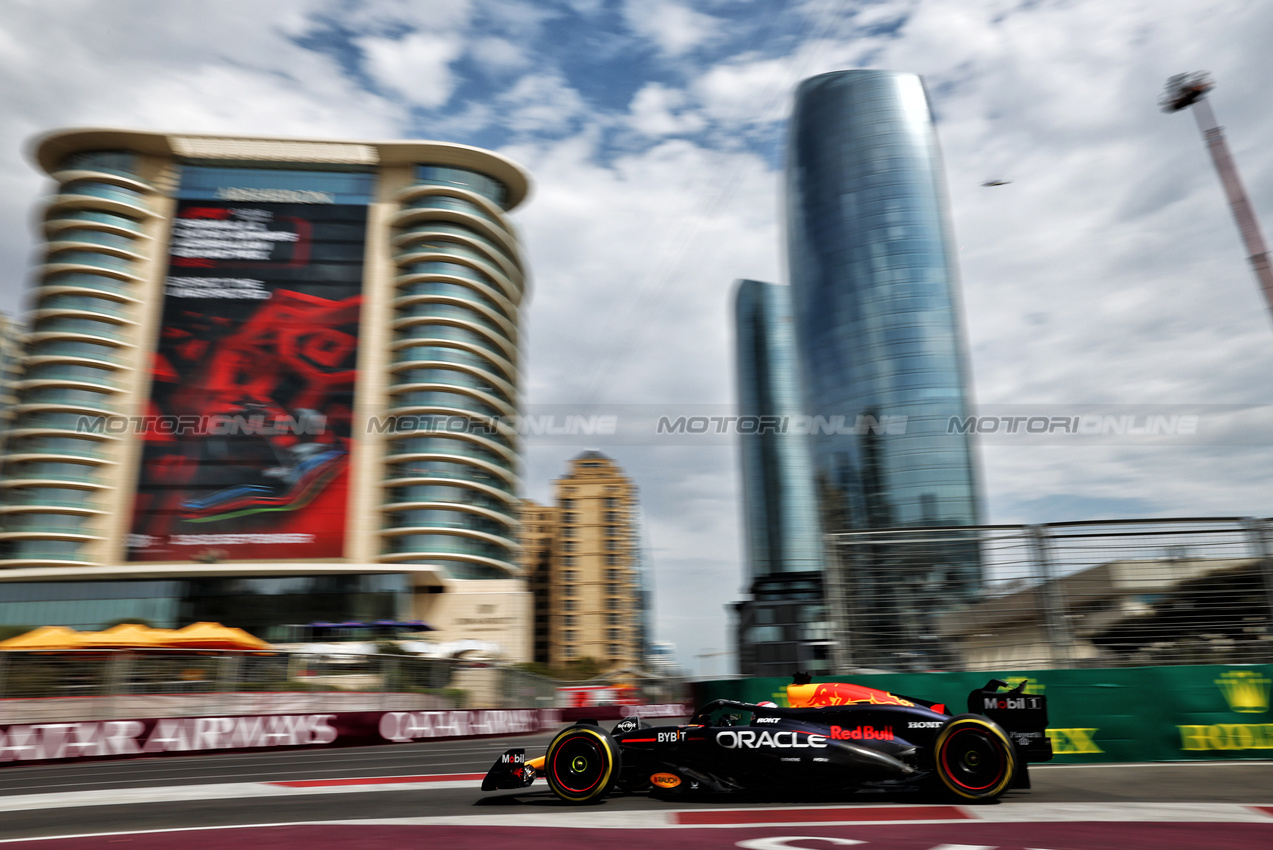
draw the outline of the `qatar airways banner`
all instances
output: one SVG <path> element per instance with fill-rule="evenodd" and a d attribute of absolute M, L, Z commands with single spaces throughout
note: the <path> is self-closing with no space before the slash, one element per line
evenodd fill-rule
<path fill-rule="evenodd" d="M 237 200 L 180 200 L 173 225 L 159 339 L 154 357 L 148 410 L 143 416 L 92 421 L 96 430 L 138 433 L 144 441 L 128 549 L 129 561 L 151 561 L 333 558 L 342 557 L 367 207 L 361 204 Z"/>
<path fill-rule="evenodd" d="M 31 763 L 144 757 L 291 748 L 361 746 L 416 742 L 421 740 L 480 738 L 520 735 L 549 731 L 575 719 L 581 710 L 536 709 L 493 709 L 485 710 L 438 710 L 215 716 L 41 723 L 0 726 L 0 767 Z M 689 705 L 665 705 L 609 707 L 610 719 L 628 715 L 654 719 L 688 715 Z M 595 708 L 588 716 L 598 720 L 607 718 Z"/>
<path fill-rule="evenodd" d="M 527 734 L 553 729 L 561 722 L 555 710 L 502 710 L 322 713 L 254 716 L 221 716 L 22 724 L 0 727 L 0 766 L 28 763 L 88 759 L 143 757 L 284 748 L 365 746 L 442 738 L 467 738 Z"/>

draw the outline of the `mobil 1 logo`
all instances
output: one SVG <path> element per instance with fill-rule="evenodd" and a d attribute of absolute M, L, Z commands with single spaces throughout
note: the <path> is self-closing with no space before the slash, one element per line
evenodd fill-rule
<path fill-rule="evenodd" d="M 984 696 L 983 701 L 983 710 L 1034 710 L 1041 709 L 1044 705 L 1043 697 L 1030 695 L 1010 696 Z"/>

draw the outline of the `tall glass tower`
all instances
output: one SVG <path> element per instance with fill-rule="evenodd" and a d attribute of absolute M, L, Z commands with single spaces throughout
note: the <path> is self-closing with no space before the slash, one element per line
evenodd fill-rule
<path fill-rule="evenodd" d="M 788 417 L 788 427 L 758 428 L 756 433 L 740 434 L 749 576 L 754 581 L 785 573 L 820 572 L 822 567 L 821 534 L 804 430 L 791 430 L 789 418 L 802 414 L 791 320 L 790 294 L 787 287 L 745 279 L 738 284 L 735 306 L 736 313 L 739 415 L 749 417 L 773 417 L 776 424 Z"/>
<path fill-rule="evenodd" d="M 798 89 L 790 129 L 786 175 L 788 254 L 798 349 L 808 413 L 828 417 L 844 415 L 846 428 L 816 429 L 811 438 L 814 473 L 827 532 L 978 524 L 979 509 L 973 451 L 968 435 L 948 432 L 951 417 L 969 415 L 969 373 L 961 328 L 958 280 L 940 153 L 925 88 L 919 75 L 887 71 L 857 70 L 825 74 L 804 81 Z M 975 543 L 943 552 L 924 565 L 892 563 L 887 549 L 873 548 L 847 570 L 848 598 L 874 610 L 897 611 L 883 622 L 871 613 L 856 641 L 877 664 L 869 645 L 888 646 L 907 611 L 931 608 L 905 587 L 923 588 L 929 599 L 960 597 L 977 587 L 980 569 Z"/>
<path fill-rule="evenodd" d="M 740 430 L 744 514 L 750 600 L 737 606 L 740 672 L 746 675 L 785 675 L 796 669 L 822 672 L 827 656 L 826 611 L 822 603 L 823 543 L 808 449 L 808 419 L 803 415 L 794 342 L 789 288 L 753 280 L 739 281 L 735 302 L 736 354 L 740 416 L 759 424 L 755 429 Z"/>

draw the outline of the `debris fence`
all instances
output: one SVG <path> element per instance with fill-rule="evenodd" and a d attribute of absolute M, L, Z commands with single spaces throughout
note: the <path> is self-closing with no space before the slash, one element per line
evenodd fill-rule
<path fill-rule="evenodd" d="M 320 657 L 286 652 L 264 652 L 106 649 L 88 650 L 0 652 L 0 725 L 19 723 L 102 720 L 130 718 L 337 712 L 564 707 L 561 687 L 588 683 L 561 682 L 511 667 L 477 666 L 463 662 L 387 654 Z M 679 680 L 651 679 L 635 682 L 634 697 L 646 705 L 682 698 L 685 688 Z"/>
<path fill-rule="evenodd" d="M 845 533 L 828 536 L 833 556 L 826 584 L 831 639 L 830 658 L 834 670 L 1012 670 L 1273 662 L 1273 521 L 1235 518 L 1076 522 L 1029 526 L 946 527 Z"/>

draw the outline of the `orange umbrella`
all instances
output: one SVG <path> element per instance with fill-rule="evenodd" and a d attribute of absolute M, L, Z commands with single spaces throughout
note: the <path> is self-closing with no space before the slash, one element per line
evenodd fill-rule
<path fill-rule="evenodd" d="M 0 642 L 0 650 L 52 650 L 77 648 L 84 645 L 83 635 L 75 630 L 60 626 L 42 626 L 31 631 Z"/>
<path fill-rule="evenodd" d="M 165 629 L 153 629 L 136 624 L 127 623 L 118 625 L 104 631 L 84 634 L 81 646 L 96 648 L 133 647 L 158 647 L 165 646 L 173 632 Z"/>
<path fill-rule="evenodd" d="M 219 623 L 197 622 L 171 633 L 168 646 L 217 649 L 270 649 L 270 644 L 240 629 L 224 626 Z"/>

